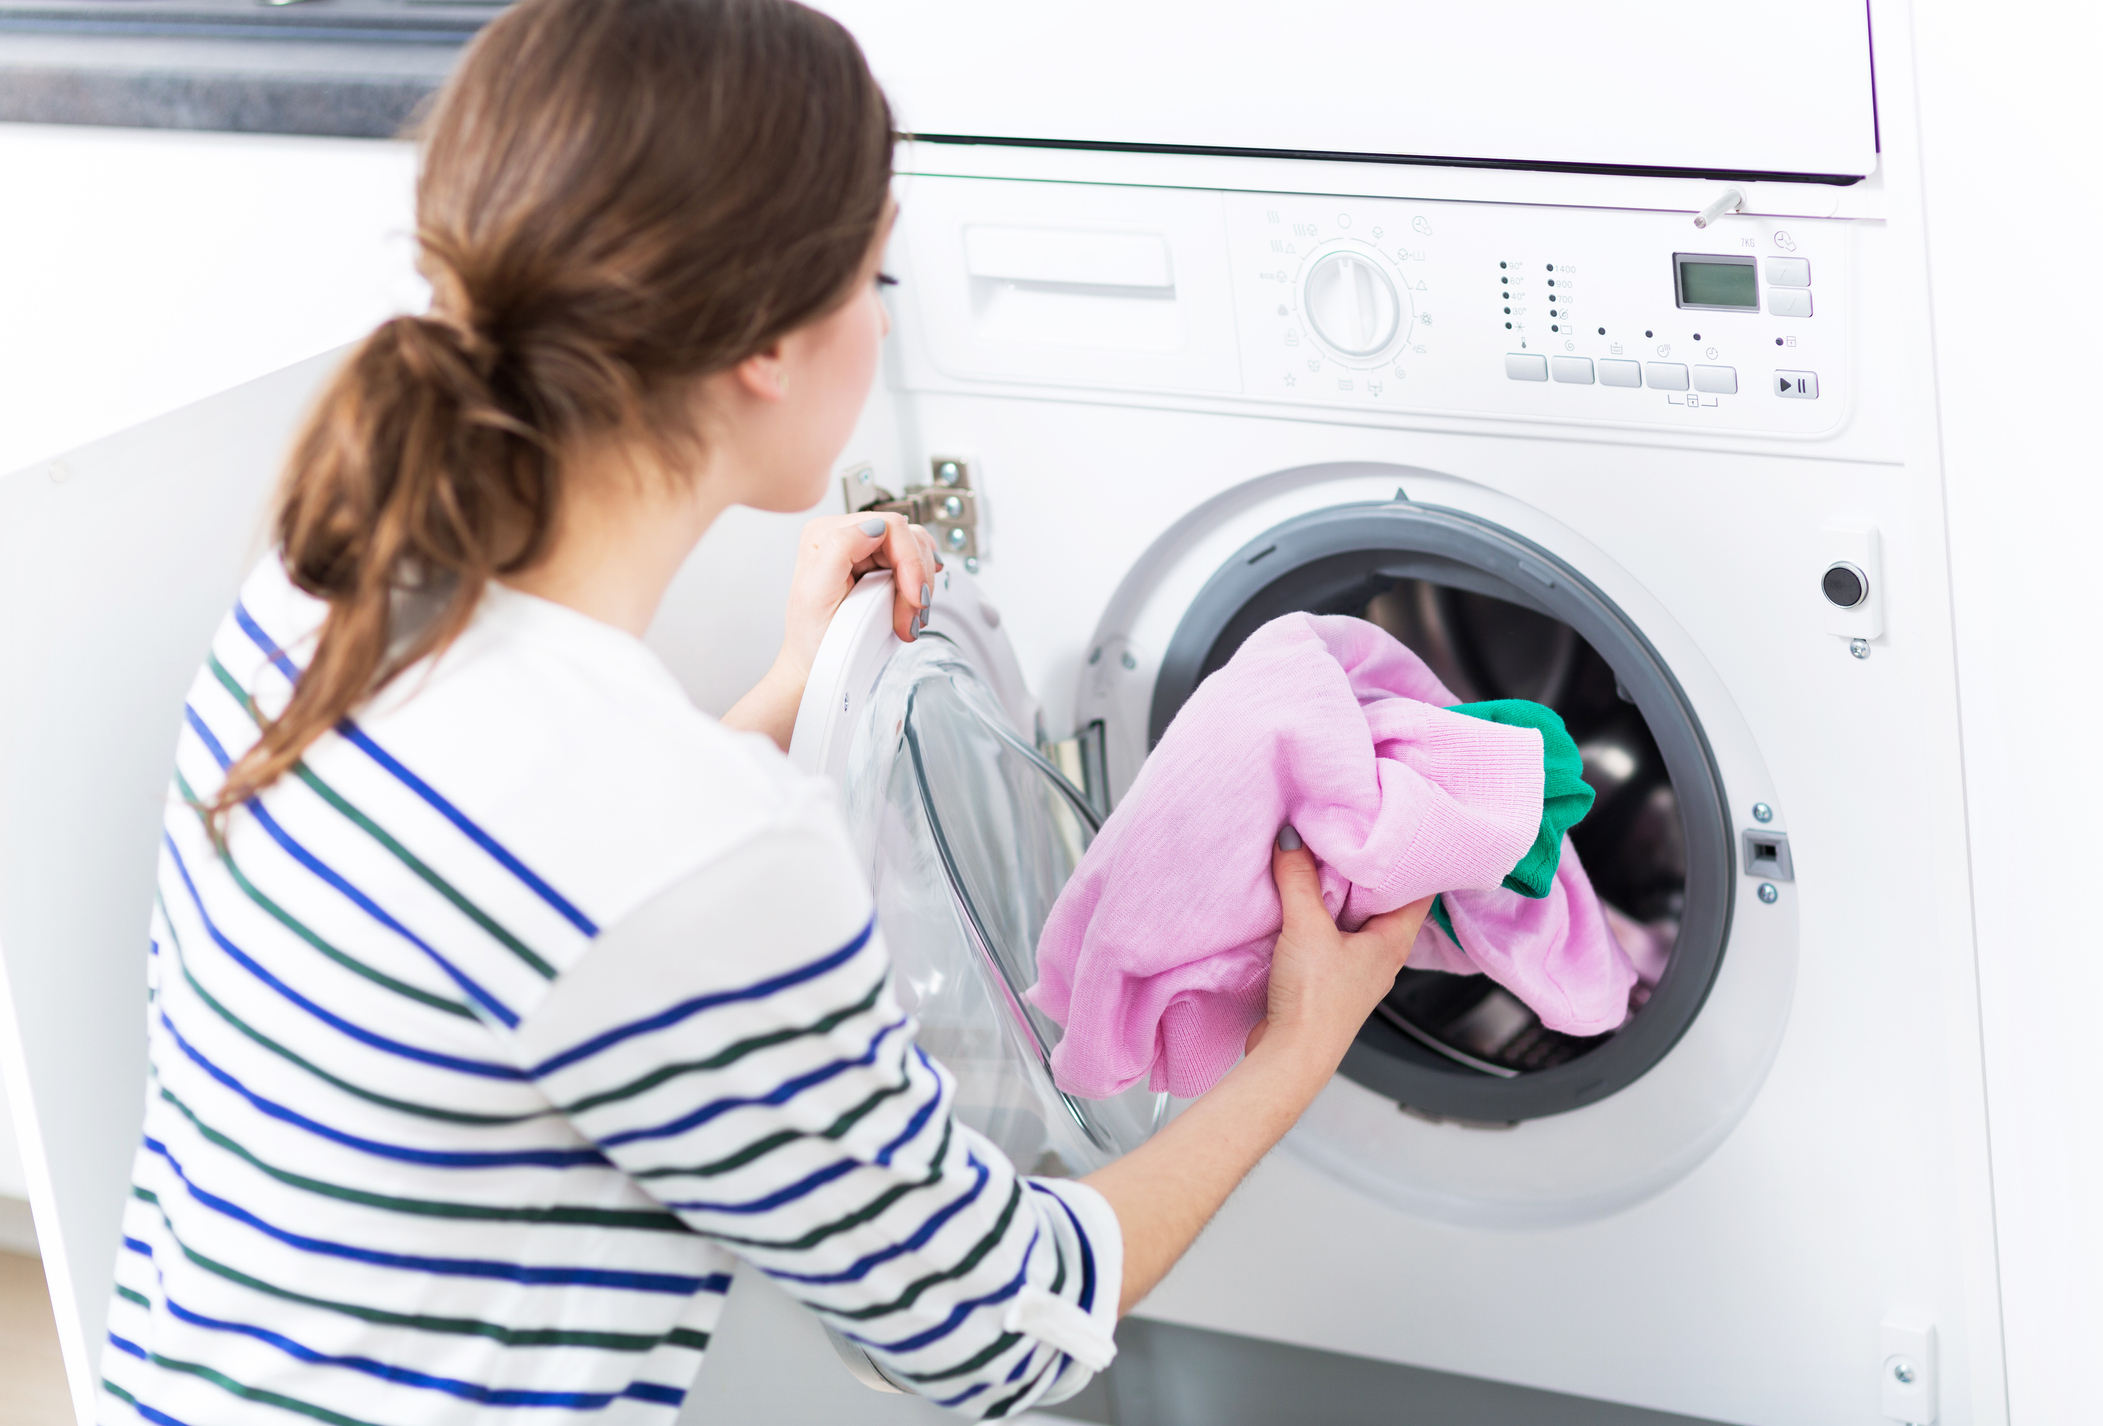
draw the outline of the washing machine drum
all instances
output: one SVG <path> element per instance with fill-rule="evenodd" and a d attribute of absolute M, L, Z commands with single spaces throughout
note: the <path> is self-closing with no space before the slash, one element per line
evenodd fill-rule
<path fill-rule="evenodd" d="M 1251 541 L 1206 584 L 1183 617 L 1157 675 L 1150 715 L 1151 747 L 1201 680 L 1227 662 L 1251 631 L 1292 611 L 1356 615 L 1383 627 L 1420 655 L 1461 702 L 1524 697 L 1555 708 L 1579 746 L 1596 803 L 1570 837 L 1644 973 L 1623 1028 L 1602 1036 L 1575 1039 L 1546 1029 L 1526 1006 L 1486 977 L 1404 970 L 1342 1066 L 1347 1076 L 1421 1114 L 1479 1124 L 1506 1124 L 1572 1110 L 1623 1090 L 1662 1060 L 1699 1013 L 1724 956 L 1734 883 L 1725 800 L 1709 744 L 1683 690 L 1640 629 L 1590 582 L 1550 552 L 1472 514 L 1398 503 L 1326 509 L 1294 519 Z"/>
<path fill-rule="evenodd" d="M 888 573 L 866 577 L 836 615 L 816 660 L 790 748 L 795 762 L 837 780 L 892 960 L 894 992 L 917 1021 L 916 1042 L 954 1075 L 956 1117 L 991 1140 L 1027 1172 L 1063 1176 L 1097 1169 L 1144 1141 L 1165 1120 L 1169 1098 L 1138 1087 L 1101 1102 L 1070 1097 L 1054 1085 L 1048 1063 L 1061 1028 L 1023 997 L 1036 978 L 1036 948 L 1045 917 L 1095 835 L 1100 818 L 1087 799 L 1035 746 L 1036 710 L 991 605 L 968 575 L 943 574 L 932 625 L 908 646 L 891 633 L 892 591 Z"/>

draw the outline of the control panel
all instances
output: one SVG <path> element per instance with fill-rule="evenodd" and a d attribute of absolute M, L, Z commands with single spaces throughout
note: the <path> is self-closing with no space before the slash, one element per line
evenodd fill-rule
<path fill-rule="evenodd" d="M 1223 195 L 1245 396 L 1304 405 L 1817 435 L 1839 426 L 1848 394 L 1846 364 L 1847 247 L 1844 222 L 1728 215 L 1700 230 L 1682 213 L 1230 193 Z"/>

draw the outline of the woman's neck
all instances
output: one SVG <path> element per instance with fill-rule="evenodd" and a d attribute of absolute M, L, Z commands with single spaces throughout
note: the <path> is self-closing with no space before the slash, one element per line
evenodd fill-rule
<path fill-rule="evenodd" d="M 529 569 L 503 577 L 507 586 L 565 606 L 641 638 L 647 630 L 674 576 L 727 503 L 711 498 L 712 484 L 703 472 L 692 478 L 673 476 L 629 447 L 607 446 L 569 462 L 563 473 L 564 500 L 546 554 Z"/>

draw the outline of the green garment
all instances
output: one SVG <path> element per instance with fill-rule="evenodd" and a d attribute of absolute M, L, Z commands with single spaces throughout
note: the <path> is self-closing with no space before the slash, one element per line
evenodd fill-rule
<path fill-rule="evenodd" d="M 1542 816 L 1534 841 L 1503 881 L 1503 886 L 1535 900 L 1546 896 L 1553 885 L 1564 835 L 1586 816 L 1594 800 L 1594 791 L 1582 778 L 1582 757 L 1558 715 L 1546 706 L 1527 700 L 1507 699 L 1454 706 L 1449 711 L 1509 726 L 1534 728 L 1542 735 L 1544 772 Z M 1460 944 L 1441 897 L 1433 901 L 1430 916 L 1456 944 Z"/>
<path fill-rule="evenodd" d="M 1448 711 L 1509 726 L 1537 729 L 1542 737 L 1544 772 L 1542 816 L 1533 844 L 1502 882 L 1505 887 L 1535 900 L 1548 896 L 1559 864 L 1561 840 L 1588 812 L 1596 795 L 1582 777 L 1582 757 L 1559 716 L 1546 706 L 1528 700 L 1508 699 L 1454 706 Z"/>

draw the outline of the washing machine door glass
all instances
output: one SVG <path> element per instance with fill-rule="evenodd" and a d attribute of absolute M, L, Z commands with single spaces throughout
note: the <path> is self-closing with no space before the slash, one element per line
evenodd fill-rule
<path fill-rule="evenodd" d="M 890 653 L 863 704 L 843 768 L 848 816 L 870 871 L 878 914 L 896 969 L 896 993 L 918 1021 L 920 1047 L 955 1074 L 957 1117 L 988 1136 L 1028 1173 L 1067 1174 L 1097 1168 L 1143 1141 L 1161 1121 L 1168 1100 L 1139 1088 L 1107 1101 L 1078 1101 L 1055 1088 L 1048 1063 L 1061 1029 L 1023 997 L 1036 978 L 1036 948 L 1045 918 L 1096 832 L 1098 818 L 1081 793 L 1020 732 L 964 644 L 932 631 Z"/>

